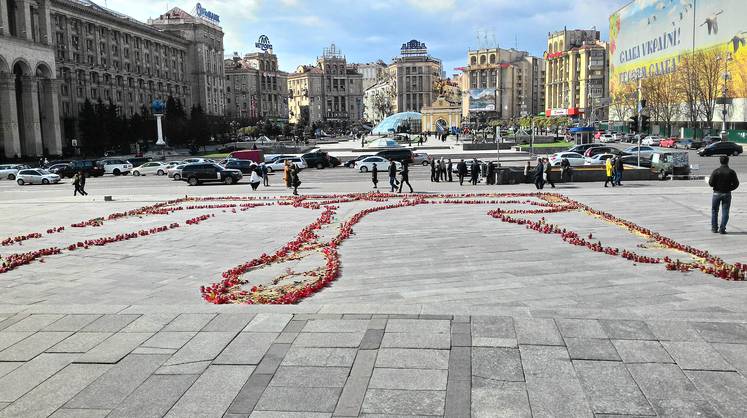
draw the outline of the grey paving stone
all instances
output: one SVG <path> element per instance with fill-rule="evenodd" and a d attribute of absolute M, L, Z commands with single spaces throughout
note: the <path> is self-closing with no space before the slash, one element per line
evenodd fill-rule
<path fill-rule="evenodd" d="M 191 331 L 195 332 L 199 331 L 207 325 L 212 320 L 216 317 L 216 314 L 206 314 L 186 313 L 182 313 L 174 319 L 174 320 L 164 327 L 162 331 L 171 332 L 187 332 Z"/>
<path fill-rule="evenodd" d="M 442 391 L 446 390 L 447 376 L 447 370 L 407 369 L 375 368 L 369 383 L 369 388 L 380 389 L 426 390 Z"/>
<path fill-rule="evenodd" d="M 372 318 L 369 322 L 368 329 L 372 329 L 385 330 L 387 322 L 387 318 Z"/>
<path fill-rule="evenodd" d="M 443 415 L 445 403 L 445 391 L 422 391 L 402 390 L 370 389 L 366 393 L 361 412 L 368 413 L 394 415 L 394 414 L 409 415 Z"/>
<path fill-rule="evenodd" d="M 517 417 L 532 418 L 525 382 L 515 382 L 495 381 L 478 378 L 475 378 L 472 385 L 471 392 L 471 416 L 475 418 L 490 417 Z"/>
<path fill-rule="evenodd" d="M 265 332 L 278 333 L 282 332 L 286 325 L 291 320 L 293 316 L 289 314 L 269 314 L 261 313 L 256 315 L 248 325 L 244 328 L 243 332 Z"/>
<path fill-rule="evenodd" d="M 114 408 L 129 395 L 167 360 L 168 356 L 162 355 L 139 355 L 131 354 L 112 367 L 104 374 L 84 389 L 68 402 L 64 407 L 75 409 L 96 409 L 109 410 Z"/>
<path fill-rule="evenodd" d="M 592 411 L 578 380 L 574 378 L 543 378 L 527 377 L 526 385 L 531 409 L 533 417 L 593 417 Z"/>
<path fill-rule="evenodd" d="M 247 326 L 256 315 L 252 313 L 220 313 L 206 325 L 201 331 L 208 332 L 239 332 Z"/>
<path fill-rule="evenodd" d="M 33 314 L 2 330 L 5 332 L 34 332 L 39 331 L 63 317 L 63 315 L 55 314 Z"/>
<path fill-rule="evenodd" d="M 294 412 L 268 411 L 255 411 L 248 417 L 253 418 L 329 418 L 333 415 L 329 413 Z"/>
<path fill-rule="evenodd" d="M 143 347 L 173 349 L 177 350 L 184 346 L 187 342 L 197 334 L 197 332 L 173 332 L 159 331 L 142 344 Z"/>
<path fill-rule="evenodd" d="M 597 320 L 589 319 L 561 319 L 563 318 L 555 320 L 564 338 L 599 338 L 604 339 L 608 338 L 607 335 L 601 325 Z"/>
<path fill-rule="evenodd" d="M 656 340 L 656 338 L 645 322 L 636 320 L 599 320 L 609 338 L 614 339 L 650 340 Z"/>
<path fill-rule="evenodd" d="M 622 361 L 615 348 L 610 341 L 606 339 L 590 338 L 565 338 L 566 346 L 571 359 L 584 360 L 595 360 Z"/>
<path fill-rule="evenodd" d="M 196 335 L 164 364 L 166 366 L 204 361 L 213 361 L 219 354 L 233 339 L 236 333 L 232 332 L 201 332 Z"/>
<path fill-rule="evenodd" d="M 306 326 L 308 322 L 309 321 L 296 320 L 292 320 L 288 322 L 288 323 L 285 327 L 282 332 L 285 333 L 298 333 L 302 331 Z"/>
<path fill-rule="evenodd" d="M 50 415 L 68 400 L 101 375 L 111 366 L 108 365 L 71 364 L 48 379 L 0 412 L 0 417 L 16 417 L 20 416 L 29 417 L 46 417 Z"/>
<path fill-rule="evenodd" d="M 700 341 L 666 341 L 661 343 L 674 360 L 677 365 L 682 369 L 701 370 L 735 371 L 736 369 L 725 361 L 723 357 L 708 343 Z"/>
<path fill-rule="evenodd" d="M 77 361 L 83 363 L 116 363 L 153 335 L 150 333 L 118 333 L 113 335 L 98 345 L 81 356 Z"/>
<path fill-rule="evenodd" d="M 515 318 L 514 323 L 517 339 L 519 344 L 545 345 L 564 345 L 564 342 L 557 328 L 554 320 L 543 318 Z"/>
<path fill-rule="evenodd" d="M 342 367 L 351 367 L 356 356 L 356 349 L 352 348 L 315 348 L 292 346 L 286 354 L 281 364 L 285 366 L 293 366 Z"/>
<path fill-rule="evenodd" d="M 47 352 L 70 353 L 85 353 L 92 349 L 111 336 L 111 333 L 92 333 L 78 332 L 45 351 Z"/>
<path fill-rule="evenodd" d="M 0 380 L 0 402 L 13 402 L 35 387 L 42 382 L 46 380 L 75 360 L 78 355 L 68 354 L 49 354 L 45 353 L 40 355 L 3 376 Z"/>
<path fill-rule="evenodd" d="M 161 330 L 169 323 L 174 320 L 178 314 L 174 313 L 151 313 L 149 314 L 144 314 L 121 330 L 121 332 L 148 332 L 155 333 Z"/>
<path fill-rule="evenodd" d="M 659 341 L 703 341 L 703 339 L 697 331 L 693 328 L 689 322 L 683 321 L 645 321 L 649 328 Z"/>
<path fill-rule="evenodd" d="M 130 354 L 146 354 L 151 355 L 149 354 L 170 355 L 168 356 L 175 354 L 177 350 L 175 349 L 158 348 L 146 347 L 142 347 L 135 348 Z"/>
<path fill-rule="evenodd" d="M 0 353 L 0 361 L 28 361 L 32 359 L 43 352 L 71 335 L 71 332 L 37 332 L 32 335 L 7 348 Z"/>
<path fill-rule="evenodd" d="M 236 395 L 246 382 L 254 369 L 252 366 L 233 366 L 212 365 L 204 372 L 170 410 L 166 416 L 170 418 L 183 417 L 187 418 L 196 417 L 209 417 L 222 416 Z"/>
<path fill-rule="evenodd" d="M 628 363 L 671 363 L 675 362 L 658 341 L 634 340 L 611 340 L 623 362 Z"/>
<path fill-rule="evenodd" d="M 367 329 L 361 342 L 358 348 L 366 350 L 377 349 L 380 347 L 382 339 L 384 334 L 384 330 L 377 330 Z"/>
<path fill-rule="evenodd" d="M 626 366 L 644 394 L 649 400 L 656 399 L 702 399 L 695 387 L 675 364 L 643 363 L 638 363 L 634 364 L 627 364 Z"/>
<path fill-rule="evenodd" d="M 19 367 L 26 363 L 20 362 L 0 362 L 0 378 L 4 376 Z"/>
<path fill-rule="evenodd" d="M 334 416 L 344 416 L 355 417 L 359 416 L 361 408 L 368 386 L 370 376 L 351 376 L 346 381 L 341 394 L 334 411 Z"/>
<path fill-rule="evenodd" d="M 450 381 L 458 380 L 471 382 L 472 376 L 471 365 L 472 353 L 471 355 L 472 348 L 468 347 L 453 347 L 449 354 L 448 377 Z"/>
<path fill-rule="evenodd" d="M 278 335 L 275 333 L 254 333 L 242 332 L 229 344 L 215 360 L 213 364 L 257 365 L 261 360 Z"/>
<path fill-rule="evenodd" d="M 743 344 L 747 344 L 747 328 L 744 324 L 732 323 L 706 322 L 701 323 L 693 323 L 692 325 L 707 342 L 717 342 Z"/>
<path fill-rule="evenodd" d="M 308 332 L 323 333 L 328 332 L 332 333 L 351 332 L 363 332 L 367 331 L 369 320 L 346 320 L 341 319 L 337 320 L 309 320 L 301 332 Z"/>
<path fill-rule="evenodd" d="M 363 332 L 353 333 L 302 333 L 297 336 L 294 342 L 294 345 L 304 347 L 341 347 L 343 348 L 358 347 L 363 339 L 364 334 Z"/>
<path fill-rule="evenodd" d="M 296 332 L 284 332 L 279 334 L 275 341 L 275 343 L 284 344 L 292 344 L 300 333 Z"/>
<path fill-rule="evenodd" d="M 80 330 L 100 317 L 102 315 L 94 314 L 74 314 L 70 315 L 67 315 L 45 327 L 43 331 L 71 331 L 75 332 Z"/>
<path fill-rule="evenodd" d="M 573 365 L 595 413 L 600 414 L 645 415 L 653 415 L 654 411 L 623 364 L 619 362 L 595 361 L 583 361 L 575 360 Z"/>
<path fill-rule="evenodd" d="M 176 364 L 172 365 L 165 365 L 159 368 L 154 374 L 173 375 L 198 375 L 204 372 L 208 367 L 211 363 L 211 361 L 207 360 L 205 361 L 197 361 L 193 362 Z"/>
<path fill-rule="evenodd" d="M 350 375 L 351 377 L 360 376 L 370 377 L 372 373 L 375 364 L 377 353 L 375 350 L 359 350 L 356 355 L 355 361 L 351 370 Z"/>
<path fill-rule="evenodd" d="M 285 355 L 290 348 L 290 344 L 278 344 L 276 343 L 271 346 L 255 370 L 255 373 L 268 374 L 274 374 L 280 365 Z"/>
<path fill-rule="evenodd" d="M 268 386 L 298 387 L 300 388 L 317 387 L 336 387 L 341 388 L 345 385 L 350 369 L 345 367 L 317 367 L 295 366 L 280 366 L 275 373 L 273 378 Z"/>
<path fill-rule="evenodd" d="M 310 412 L 333 412 L 336 404 L 341 392 L 341 388 L 306 388 L 302 390 L 292 387 L 267 387 L 257 404 L 255 410 Z"/>
<path fill-rule="evenodd" d="M 114 333 L 118 332 L 134 321 L 139 318 L 139 315 L 114 314 L 110 315 L 104 315 L 99 318 L 80 330 L 84 332 L 110 332 Z"/>
<path fill-rule="evenodd" d="M 672 417 L 687 417 L 720 418 L 724 417 L 707 401 L 699 398 L 691 399 L 648 399 L 656 412 L 657 416 Z"/>
<path fill-rule="evenodd" d="M 738 373 L 732 372 L 710 371 L 700 371 L 693 370 L 684 372 L 695 385 L 698 390 L 707 397 L 711 404 L 725 417 L 741 418 L 747 415 L 747 379 Z"/>
<path fill-rule="evenodd" d="M 447 387 L 445 403 L 445 416 L 452 417 L 471 417 L 471 382 L 466 380 L 449 379 L 447 383 Z"/>
<path fill-rule="evenodd" d="M 565 347 L 553 346 L 544 346 L 522 345 L 520 347 L 521 360 L 526 380 L 528 381 L 530 377 L 552 379 L 562 379 L 571 380 L 577 378 L 571 363 L 569 355 Z"/>
<path fill-rule="evenodd" d="M 498 347 L 494 348 L 482 347 L 472 347 L 472 360 L 471 365 L 472 375 L 483 378 L 504 381 L 524 381 L 523 371 L 519 351 L 518 349 Z"/>
<path fill-rule="evenodd" d="M 449 362 L 449 350 L 416 349 L 383 348 L 378 351 L 376 362 L 376 367 L 383 368 L 399 368 L 422 369 L 440 369 L 447 370 Z"/>
<path fill-rule="evenodd" d="M 427 334 L 450 333 L 450 320 L 431 320 L 409 319 L 389 319 L 386 326 L 386 333 L 416 333 Z"/>
<path fill-rule="evenodd" d="M 27 338 L 34 333 L 29 331 L 21 332 L 16 332 L 2 331 L 0 334 L 0 350 L 4 350 L 9 347 L 10 347 L 26 338 Z"/>
<path fill-rule="evenodd" d="M 101 409 L 71 409 L 61 408 L 54 412 L 49 418 L 104 418 L 112 411 Z"/>
<path fill-rule="evenodd" d="M 716 343 L 711 344 L 730 364 L 732 366 L 743 375 L 747 375 L 747 344 L 738 344 Z"/>
<path fill-rule="evenodd" d="M 152 375 L 139 387 L 131 394 L 115 409 L 108 416 L 109 418 L 154 417 L 160 417 L 166 414 L 169 410 L 189 388 L 197 379 L 197 375 Z"/>
<path fill-rule="evenodd" d="M 257 374 L 255 368 L 255 373 L 252 374 L 231 403 L 227 412 L 229 414 L 247 414 L 252 412 L 261 396 L 267 387 L 272 377 L 272 374 Z"/>
<path fill-rule="evenodd" d="M 394 333 L 386 332 L 382 340 L 381 347 L 386 348 L 420 348 L 443 349 L 449 349 L 451 345 L 449 333 L 424 334 L 418 333 Z"/>

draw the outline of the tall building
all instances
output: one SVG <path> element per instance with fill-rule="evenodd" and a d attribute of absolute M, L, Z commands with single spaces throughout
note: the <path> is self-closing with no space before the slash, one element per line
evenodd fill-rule
<path fill-rule="evenodd" d="M 421 108 L 430 106 L 435 99 L 433 88 L 434 82 L 440 79 L 442 74 L 442 64 L 440 60 L 428 55 L 426 44 L 416 40 L 412 40 L 401 45 L 400 53 L 386 69 L 396 86 L 396 96 L 393 108 L 394 113 L 409 111 L 419 112 Z"/>
<path fill-rule="evenodd" d="M 173 8 L 156 19 L 149 19 L 148 24 L 167 33 L 179 36 L 188 42 L 186 61 L 188 63 L 187 74 L 190 84 L 193 105 L 201 105 L 207 114 L 216 115 L 223 115 L 225 111 L 224 69 L 223 62 L 224 53 L 223 42 L 223 32 L 217 21 L 217 16 L 205 10 L 198 3 L 196 9 L 196 17 L 177 7 Z"/>
<path fill-rule="evenodd" d="M 326 121 L 355 121 L 363 119 L 362 86 L 362 75 L 356 71 L 355 66 L 347 64 L 346 58 L 333 43 L 329 48 L 324 49 L 315 66 L 307 65 L 299 66 L 296 71 L 288 76 L 289 108 L 289 119 L 291 123 L 297 123 L 305 118 L 308 122 Z"/>
<path fill-rule="evenodd" d="M 375 84 L 381 80 L 383 72 L 387 69 L 387 65 L 381 60 L 369 63 L 361 64 L 356 64 L 355 66 L 357 70 L 362 76 L 362 90 L 364 91 Z"/>
<path fill-rule="evenodd" d="M 250 53 L 241 58 L 237 54 L 232 58 L 224 61 L 226 84 L 226 115 L 236 118 L 267 119 L 281 124 L 288 123 L 288 73 L 278 70 L 278 58 L 269 48 L 267 51 Z"/>
<path fill-rule="evenodd" d="M 9 0 L 0 0 L 0 141 L 1 153 L 7 158 L 61 154 L 62 147 L 61 140 L 58 94 L 59 83 L 56 77 L 56 69 L 53 45 L 53 34 L 50 19 L 50 1 L 33 2 Z"/>
<path fill-rule="evenodd" d="M 581 117 L 588 118 L 592 112 L 595 120 L 605 119 L 606 109 L 601 106 L 601 98 L 608 98 L 608 65 L 607 43 L 600 41 L 600 31 L 592 30 L 565 30 L 548 34 L 547 49 L 545 55 L 546 71 L 545 94 L 545 109 L 547 117 L 565 115 L 577 118 Z"/>
<path fill-rule="evenodd" d="M 463 116 L 475 118 L 481 114 L 492 114 L 501 119 L 519 118 L 523 114 L 536 114 L 544 111 L 544 86 L 545 72 L 543 59 L 532 56 L 527 52 L 514 49 L 488 48 L 487 49 L 471 50 L 467 53 L 468 65 L 462 69 L 464 73 L 462 81 L 463 88 L 467 89 L 462 105 Z M 485 97 L 492 98 L 493 103 L 486 101 Z M 482 92 L 489 92 L 485 96 Z"/>

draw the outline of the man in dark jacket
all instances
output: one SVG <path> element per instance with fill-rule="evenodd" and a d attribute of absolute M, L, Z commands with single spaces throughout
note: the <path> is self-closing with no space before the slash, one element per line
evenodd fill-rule
<path fill-rule="evenodd" d="M 436 168 L 437 164 L 438 164 L 436 159 L 434 158 L 432 159 L 431 160 L 431 182 L 435 182 L 438 181 L 437 178 L 437 173 Z"/>
<path fill-rule="evenodd" d="M 462 158 L 459 163 L 457 165 L 457 169 L 460 186 L 464 185 L 463 184 L 464 179 L 466 176 L 468 171 L 467 166 L 467 165 Z"/>
<path fill-rule="evenodd" d="M 393 192 L 396 190 L 397 183 L 397 179 L 396 178 L 397 172 L 396 163 L 392 160 L 391 159 L 390 164 L 388 170 L 390 186 L 390 191 Z"/>
<path fill-rule="evenodd" d="M 543 175 L 544 173 L 544 166 L 542 158 L 538 158 L 537 161 L 537 165 L 535 169 L 535 174 L 534 183 L 536 187 L 537 190 L 543 189 L 544 183 Z"/>
<path fill-rule="evenodd" d="M 614 179 L 615 183 L 619 186 L 621 186 L 621 181 L 624 169 L 624 165 L 621 156 L 616 156 L 614 162 L 615 177 Z"/>
<path fill-rule="evenodd" d="M 477 185 L 479 179 L 480 171 L 480 166 L 477 160 L 475 159 L 474 158 L 471 167 L 471 181 L 472 185 Z"/>
<path fill-rule="evenodd" d="M 451 159 L 450 158 L 448 159 L 447 168 L 448 182 L 453 182 L 452 171 L 453 168 Z"/>
<path fill-rule="evenodd" d="M 721 165 L 718 169 L 714 170 L 709 179 L 709 184 L 713 189 L 711 227 L 713 233 L 717 233 L 726 234 L 726 226 L 728 222 L 731 200 L 731 192 L 737 189 L 739 183 L 736 172 L 728 167 L 729 156 L 721 156 L 720 161 Z M 718 223 L 719 204 L 721 207 L 722 215 L 720 227 Z"/>
<path fill-rule="evenodd" d="M 410 193 L 413 193 L 413 189 L 409 182 L 409 169 L 407 160 L 402 162 L 402 167 L 400 175 L 401 175 L 401 179 L 398 192 L 399 190 L 400 194 L 402 192 L 402 188 L 404 184 L 407 184 L 410 189 Z"/>

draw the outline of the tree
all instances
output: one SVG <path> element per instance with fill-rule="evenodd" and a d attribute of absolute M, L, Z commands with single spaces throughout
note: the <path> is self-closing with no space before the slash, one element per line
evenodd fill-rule
<path fill-rule="evenodd" d="M 680 91 L 679 93 L 682 99 L 684 116 L 687 118 L 689 126 L 695 128 L 700 117 L 700 102 L 698 99 L 699 73 L 697 70 L 697 57 L 693 54 L 683 56 L 680 60 L 678 69 L 676 75 L 677 85 Z"/>
<path fill-rule="evenodd" d="M 187 142 L 188 138 L 186 113 L 180 100 L 175 99 L 171 96 L 169 96 L 166 102 L 166 106 L 165 115 L 163 121 L 163 132 L 169 143 L 176 144 L 183 144 Z"/>
<path fill-rule="evenodd" d="M 85 149 L 93 151 L 98 147 L 96 141 L 99 127 L 95 108 L 87 97 L 83 104 L 83 107 L 78 116 L 78 122 L 79 138 L 81 143 L 80 146 Z"/>
<path fill-rule="evenodd" d="M 190 134 L 190 138 L 194 146 L 204 146 L 210 141 L 210 128 L 208 125 L 208 121 L 202 108 L 199 104 L 197 106 L 193 106 L 190 112 L 189 130 Z"/>
<path fill-rule="evenodd" d="M 681 92 L 681 88 L 677 85 L 679 79 L 674 73 L 662 74 L 644 79 L 641 84 L 641 89 L 642 95 L 647 101 L 647 108 L 649 109 L 652 120 L 658 122 L 662 122 L 665 126 L 667 135 L 671 134 L 672 122 L 680 115 L 682 106 L 683 96 Z"/>
<path fill-rule="evenodd" d="M 617 89 L 611 94 L 610 107 L 610 114 L 615 121 L 625 123 L 628 119 L 636 113 L 637 105 L 637 88 L 635 84 L 631 82 L 626 84 L 618 85 Z"/>
<path fill-rule="evenodd" d="M 371 94 L 371 100 L 370 100 L 373 112 L 372 116 L 375 121 L 379 121 L 393 113 L 394 109 L 394 103 L 396 99 L 396 82 L 393 75 L 385 70 L 379 77 L 377 83 L 370 88 Z"/>
<path fill-rule="evenodd" d="M 721 95 L 721 85 L 722 73 L 724 69 L 723 55 L 713 50 L 707 50 L 703 51 L 699 51 L 694 54 L 697 60 L 696 71 L 698 75 L 697 94 L 697 98 L 701 114 L 709 128 L 713 128 L 712 124 L 715 110 L 716 99 Z"/>

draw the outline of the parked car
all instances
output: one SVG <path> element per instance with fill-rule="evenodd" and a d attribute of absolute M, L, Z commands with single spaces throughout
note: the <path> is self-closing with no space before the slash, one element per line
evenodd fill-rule
<path fill-rule="evenodd" d="M 70 163 L 62 163 L 60 164 L 54 164 L 46 169 L 51 173 L 59 175 L 61 178 L 74 176 L 74 172 Z"/>
<path fill-rule="evenodd" d="M 152 174 L 159 176 L 165 175 L 168 167 L 166 163 L 160 162 L 148 162 L 140 166 L 133 168 L 132 173 L 134 176 L 138 176 Z"/>
<path fill-rule="evenodd" d="M 373 170 L 373 166 L 375 165 L 378 171 L 383 172 L 387 170 L 390 164 L 390 160 L 377 156 L 371 156 L 355 163 L 355 168 L 362 172 L 368 172 Z M 398 171 L 400 170 L 402 165 L 401 163 L 394 161 Z"/>
<path fill-rule="evenodd" d="M 425 166 L 429 165 L 432 158 L 427 153 L 423 152 L 414 152 L 413 155 L 414 160 L 414 164 L 419 164 Z"/>
<path fill-rule="evenodd" d="M 180 165 L 184 163 L 181 161 L 168 161 L 170 162 L 166 162 L 167 168 L 174 167 L 178 165 Z"/>
<path fill-rule="evenodd" d="M 629 165 L 638 166 L 639 164 L 637 155 L 625 155 L 620 157 L 623 163 Z M 651 160 L 650 156 L 641 155 L 640 162 L 640 167 L 651 167 Z"/>
<path fill-rule="evenodd" d="M 645 156 L 650 159 L 651 155 L 657 150 L 655 148 L 648 146 L 633 146 L 626 149 L 622 151 L 626 154 L 637 156 L 639 148 L 640 148 L 640 155 Z"/>
<path fill-rule="evenodd" d="M 685 138 L 680 140 L 675 144 L 675 148 L 690 149 L 697 149 L 702 148 L 704 144 L 702 140 L 690 138 Z"/>
<path fill-rule="evenodd" d="M 602 134 L 601 136 L 600 134 L 599 141 L 602 143 L 610 143 L 615 142 L 615 136 L 612 134 Z"/>
<path fill-rule="evenodd" d="M 601 153 L 603 154 L 598 154 L 591 157 L 585 159 L 585 164 L 588 165 L 604 165 L 607 159 L 608 159 L 612 158 L 616 156 L 615 154 L 607 153 Z"/>
<path fill-rule="evenodd" d="M 25 169 L 19 171 L 16 178 L 17 185 L 32 184 L 43 184 L 58 183 L 61 179 L 59 175 L 51 173 L 46 170 L 42 169 Z"/>
<path fill-rule="evenodd" d="M 690 175 L 689 154 L 685 151 L 666 151 L 663 150 L 653 153 L 650 162 L 650 168 L 652 172 L 657 173 L 659 179 L 664 180 L 671 175 Z"/>
<path fill-rule="evenodd" d="M 572 152 L 576 153 L 583 154 L 590 148 L 597 147 L 605 147 L 605 145 L 604 144 L 596 143 L 592 143 L 588 144 L 582 144 L 574 146 L 567 150 L 567 152 Z"/>
<path fill-rule="evenodd" d="M 15 180 L 19 171 L 28 167 L 24 165 L 12 164 L 6 165 L 0 165 L 0 179 Z"/>
<path fill-rule="evenodd" d="M 677 138 L 673 137 L 671 138 L 661 139 L 659 143 L 659 146 L 665 148 L 674 148 L 677 142 Z"/>
<path fill-rule="evenodd" d="M 341 162 L 337 157 L 331 156 L 329 158 L 331 166 L 332 167 L 336 167 L 341 165 Z"/>
<path fill-rule="evenodd" d="M 182 169 L 188 164 L 181 164 L 167 169 L 167 176 L 175 180 L 181 180 L 181 175 Z"/>
<path fill-rule="evenodd" d="M 186 164 L 199 163 L 208 162 L 208 160 L 201 158 L 194 157 L 192 158 L 188 158 L 183 160 L 182 163 Z"/>
<path fill-rule="evenodd" d="M 604 146 L 602 147 L 595 147 L 587 149 L 584 153 L 584 157 L 592 157 L 598 154 L 607 153 L 618 155 L 624 154 L 624 152 L 615 147 L 609 146 Z"/>
<path fill-rule="evenodd" d="M 132 164 L 133 167 L 138 167 L 152 161 L 152 158 L 148 157 L 135 157 L 131 158 L 128 158 L 127 161 L 128 163 Z"/>
<path fill-rule="evenodd" d="M 309 167 L 314 167 L 318 169 L 322 169 L 326 168 L 333 167 L 333 165 L 329 155 L 327 152 L 319 151 L 316 151 L 304 154 L 302 156 L 308 166 Z"/>
<path fill-rule="evenodd" d="M 471 175 L 471 171 L 474 160 L 472 159 L 465 159 L 465 162 L 467 166 L 467 175 Z M 477 160 L 477 164 L 479 165 L 481 172 L 486 168 L 486 162 L 485 162 L 481 160 Z M 452 173 L 458 173 L 457 165 L 459 164 L 453 162 L 452 167 Z"/>
<path fill-rule="evenodd" d="M 254 161 L 258 163 L 264 161 L 264 156 L 262 150 L 241 150 L 232 152 L 229 156 L 231 158 L 243 160 L 249 160 Z"/>
<path fill-rule="evenodd" d="M 252 171 L 258 167 L 257 163 L 253 161 L 249 160 L 235 159 L 231 159 L 220 165 L 225 168 L 230 169 L 235 169 L 241 171 L 242 174 L 251 174 Z"/>
<path fill-rule="evenodd" d="M 549 158 L 550 164 L 553 166 L 559 166 L 564 158 L 568 159 L 571 166 L 581 166 L 585 164 L 585 160 L 584 156 L 576 152 L 561 152 L 553 154 Z"/>
<path fill-rule="evenodd" d="M 743 151 L 743 147 L 740 145 L 733 142 L 725 141 L 718 141 L 720 142 L 715 142 L 698 151 L 699 156 L 727 155 L 731 155 L 736 156 L 740 155 Z"/>
<path fill-rule="evenodd" d="M 722 140 L 720 136 L 718 135 L 708 135 L 703 138 L 703 144 L 706 145 L 706 146 L 716 142 L 721 142 Z"/>
<path fill-rule="evenodd" d="M 112 174 L 116 176 L 121 175 L 128 175 L 134 166 L 126 161 L 119 159 L 104 159 L 97 162 L 98 166 L 102 167 L 105 174 Z"/>
<path fill-rule="evenodd" d="M 659 146 L 662 139 L 660 136 L 656 135 L 649 135 L 642 139 L 641 144 L 644 145 L 655 146 Z"/>
<path fill-rule="evenodd" d="M 267 168 L 268 172 L 279 171 L 283 171 L 285 166 L 285 161 L 291 161 L 297 168 L 302 169 L 308 168 L 308 164 L 302 157 L 288 156 L 284 156 L 273 160 L 275 161 L 268 163 L 264 163 Z"/>
<path fill-rule="evenodd" d="M 214 163 L 197 163 L 195 164 L 189 164 L 182 168 L 181 176 L 181 180 L 186 181 L 193 186 L 206 182 L 222 182 L 228 185 L 236 183 L 243 177 L 240 170 L 224 168 Z"/>
<path fill-rule="evenodd" d="M 363 154 L 365 155 L 360 155 L 353 159 L 349 160 L 344 163 L 344 167 L 351 168 L 355 167 L 355 163 L 364 159 L 371 156 L 371 154 Z"/>
<path fill-rule="evenodd" d="M 97 177 L 103 175 L 104 171 L 102 167 L 97 165 L 96 161 L 88 160 L 80 160 L 76 161 L 73 161 L 69 163 L 55 164 L 48 169 L 51 173 L 56 174 L 63 178 L 67 177 L 72 178 L 76 173 L 83 172 L 88 177 Z"/>
<path fill-rule="evenodd" d="M 397 161 L 402 163 L 405 162 L 412 164 L 414 160 L 413 152 L 411 150 L 403 148 L 398 148 L 394 149 L 380 151 L 375 155 L 387 159 Z"/>

